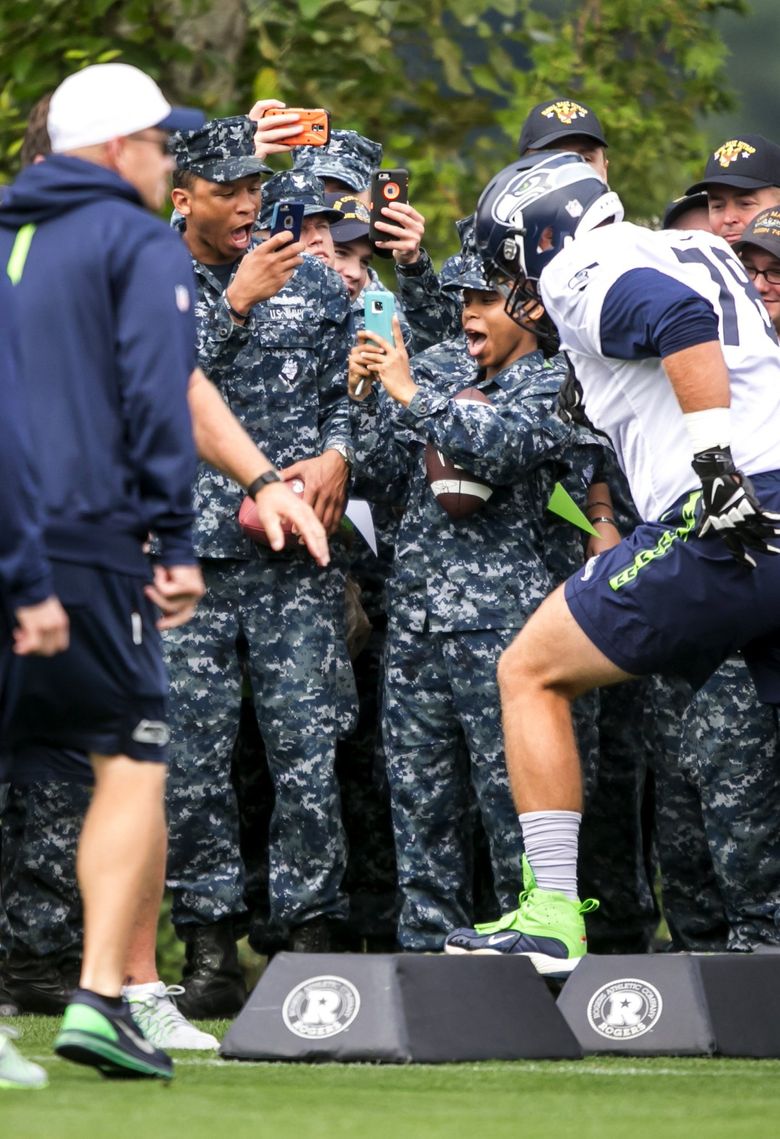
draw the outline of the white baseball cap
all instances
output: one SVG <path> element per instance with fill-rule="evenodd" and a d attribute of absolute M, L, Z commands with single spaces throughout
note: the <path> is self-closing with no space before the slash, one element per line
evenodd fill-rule
<path fill-rule="evenodd" d="M 61 153 L 94 145 L 154 127 L 169 131 L 199 129 L 206 117 L 195 108 L 171 107 L 153 79 L 138 68 L 124 63 L 106 63 L 87 67 L 67 77 L 53 93 L 48 114 L 48 129 L 53 153 Z"/>

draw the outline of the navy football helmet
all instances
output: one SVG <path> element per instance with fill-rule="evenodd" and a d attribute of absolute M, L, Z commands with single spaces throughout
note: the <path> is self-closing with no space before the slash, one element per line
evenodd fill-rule
<path fill-rule="evenodd" d="M 592 229 L 608 219 L 620 222 L 623 218 L 623 204 L 579 154 L 557 151 L 544 154 L 526 155 L 500 171 L 482 192 L 476 209 L 476 240 L 492 284 L 506 295 L 506 311 L 518 324 L 544 336 L 544 329 L 526 317 L 529 302 L 539 300 L 538 281 L 543 269 L 578 232 Z"/>

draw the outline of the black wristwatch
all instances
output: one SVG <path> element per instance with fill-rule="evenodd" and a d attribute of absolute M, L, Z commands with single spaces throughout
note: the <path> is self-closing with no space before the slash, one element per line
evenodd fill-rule
<path fill-rule="evenodd" d="M 282 481 L 278 472 L 274 469 L 270 469 L 253 480 L 246 489 L 246 493 L 253 499 L 263 487 L 271 483 Z"/>

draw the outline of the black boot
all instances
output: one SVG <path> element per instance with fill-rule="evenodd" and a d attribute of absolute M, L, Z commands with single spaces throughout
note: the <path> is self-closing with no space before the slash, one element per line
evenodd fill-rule
<path fill-rule="evenodd" d="M 59 1015 L 63 1013 L 73 992 L 74 978 L 64 976 L 59 953 L 36 957 L 13 949 L 4 967 L 4 990 L 23 1012 L 47 1015 Z"/>
<path fill-rule="evenodd" d="M 339 927 L 343 926 L 344 922 L 336 923 L 324 916 L 319 916 L 292 928 L 289 937 L 289 948 L 292 952 L 309 953 L 328 953 L 337 952 L 341 949 L 339 933 Z"/>
<path fill-rule="evenodd" d="M 178 931 L 185 941 L 186 955 L 181 982 L 186 991 L 175 999 L 177 1006 L 188 1019 L 198 1019 L 234 1016 L 242 1009 L 247 997 L 243 976 L 238 960 L 234 930 L 231 920 L 205 926 L 187 926 Z"/>

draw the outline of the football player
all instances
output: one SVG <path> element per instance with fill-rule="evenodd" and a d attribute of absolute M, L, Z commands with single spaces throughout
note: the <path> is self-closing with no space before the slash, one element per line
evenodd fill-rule
<path fill-rule="evenodd" d="M 780 550 L 780 440 L 772 424 L 780 411 L 780 348 L 768 317 L 740 267 L 720 242 L 703 232 L 652 231 L 624 222 L 621 201 L 578 155 L 556 153 L 538 162 L 530 156 L 501 171 L 485 189 L 477 208 L 477 241 L 493 278 L 513 281 L 506 293 L 507 312 L 521 318 L 530 300 L 540 299 L 557 328 L 576 375 L 588 419 L 611 439 L 644 522 L 617 546 L 589 562 L 546 599 L 499 661 L 499 677 L 507 762 L 525 848 L 523 892 L 519 908 L 489 926 L 453 931 L 446 940 L 448 952 L 527 953 L 540 972 L 566 977 L 586 952 L 584 915 L 593 905 L 578 899 L 576 872 L 582 801 L 580 767 L 571 726 L 571 700 L 587 691 L 653 672 L 676 672 L 700 684 L 736 646 L 742 648 L 762 701 L 780 703 L 780 679 L 771 657 L 780 634 L 780 563 L 772 556 Z"/>

